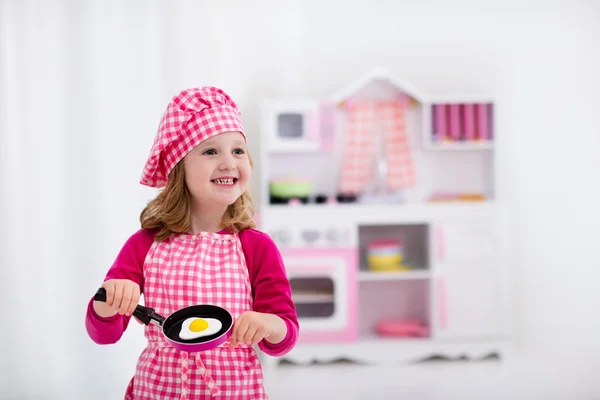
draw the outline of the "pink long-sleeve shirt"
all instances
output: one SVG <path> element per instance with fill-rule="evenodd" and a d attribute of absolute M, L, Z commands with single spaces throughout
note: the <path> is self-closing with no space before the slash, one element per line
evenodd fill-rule
<path fill-rule="evenodd" d="M 265 340 L 258 343 L 259 348 L 267 354 L 274 356 L 280 356 L 289 352 L 297 342 L 299 327 L 295 306 L 291 297 L 291 288 L 285 272 L 284 264 L 280 253 L 272 239 L 264 233 L 254 229 L 247 229 L 239 234 L 248 269 L 253 297 L 253 310 L 258 312 L 275 314 L 284 320 L 287 327 L 286 337 L 279 343 L 273 345 Z M 105 280 L 114 279 L 129 279 L 139 284 L 142 294 L 144 286 L 143 264 L 147 254 L 154 240 L 155 231 L 139 230 L 129 238 L 119 253 L 116 259 L 106 275 Z M 131 317 L 119 315 L 107 318 L 100 317 L 93 309 L 93 299 L 90 299 L 87 310 L 85 324 L 88 334 L 93 341 L 99 344 L 109 344 L 116 343 L 121 337 L 128 325 Z M 220 234 L 227 234 L 225 230 Z"/>

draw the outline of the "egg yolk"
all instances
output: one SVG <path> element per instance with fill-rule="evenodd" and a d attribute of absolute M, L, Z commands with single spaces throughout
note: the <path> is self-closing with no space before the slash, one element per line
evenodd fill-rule
<path fill-rule="evenodd" d="M 208 327 L 208 322 L 203 319 L 196 319 L 190 323 L 189 329 L 193 332 L 201 332 L 207 329 Z"/>

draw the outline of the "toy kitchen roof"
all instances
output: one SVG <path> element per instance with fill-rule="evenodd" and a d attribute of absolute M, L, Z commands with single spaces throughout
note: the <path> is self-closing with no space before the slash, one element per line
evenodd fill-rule
<path fill-rule="evenodd" d="M 332 96 L 332 101 L 339 104 L 351 99 L 407 98 L 413 103 L 427 104 L 462 103 L 494 103 L 493 98 L 487 94 L 463 92 L 448 94 L 430 95 L 417 88 L 405 80 L 393 75 L 386 69 L 378 66 L 350 85 L 344 88 Z"/>
<path fill-rule="evenodd" d="M 410 98 L 413 102 L 421 103 L 425 101 L 425 96 L 417 89 L 407 82 L 393 75 L 385 68 L 379 67 L 372 70 L 350 85 L 344 88 L 332 96 L 332 100 L 337 103 L 341 103 L 351 98 L 375 98 L 406 97 Z"/>

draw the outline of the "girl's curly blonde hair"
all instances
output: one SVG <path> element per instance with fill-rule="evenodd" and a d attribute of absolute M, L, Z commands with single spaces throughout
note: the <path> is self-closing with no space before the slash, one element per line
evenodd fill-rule
<path fill-rule="evenodd" d="M 158 230 L 155 236 L 155 241 L 163 241 L 175 233 L 189 232 L 191 228 L 191 197 L 185 182 L 185 174 L 182 159 L 169 174 L 166 187 L 154 199 L 150 201 L 140 214 L 141 229 Z M 246 190 L 233 204 L 229 205 L 221 221 L 221 228 L 226 228 L 233 234 L 256 226 L 253 220 L 254 212 L 254 206 L 251 194 Z M 251 167 L 253 167 L 253 162 L 248 153 Z"/>

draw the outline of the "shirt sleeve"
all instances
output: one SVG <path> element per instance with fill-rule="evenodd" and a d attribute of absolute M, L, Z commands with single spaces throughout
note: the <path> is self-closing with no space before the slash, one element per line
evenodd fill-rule
<path fill-rule="evenodd" d="M 104 281 L 111 279 L 129 279 L 139 284 L 141 293 L 143 293 L 144 285 L 143 266 L 146 255 L 151 246 L 154 239 L 153 233 L 147 230 L 139 230 L 128 239 L 117 256 L 113 264 L 106 275 Z M 88 303 L 86 314 L 85 324 L 88 334 L 93 341 L 98 344 L 112 344 L 118 341 L 128 326 L 131 316 L 126 316 L 117 314 L 111 317 L 103 318 L 96 313 L 93 307 L 93 296 Z"/>
<path fill-rule="evenodd" d="M 258 347 L 267 354 L 273 356 L 281 356 L 287 354 L 296 344 L 299 331 L 299 326 L 295 307 L 291 295 L 291 288 L 280 252 L 273 241 L 267 234 L 253 229 L 241 232 L 240 237 L 248 266 L 253 294 L 253 309 L 258 312 L 274 314 L 282 318 L 287 327 L 287 335 L 280 343 L 272 344 L 264 340 L 258 342 Z"/>

